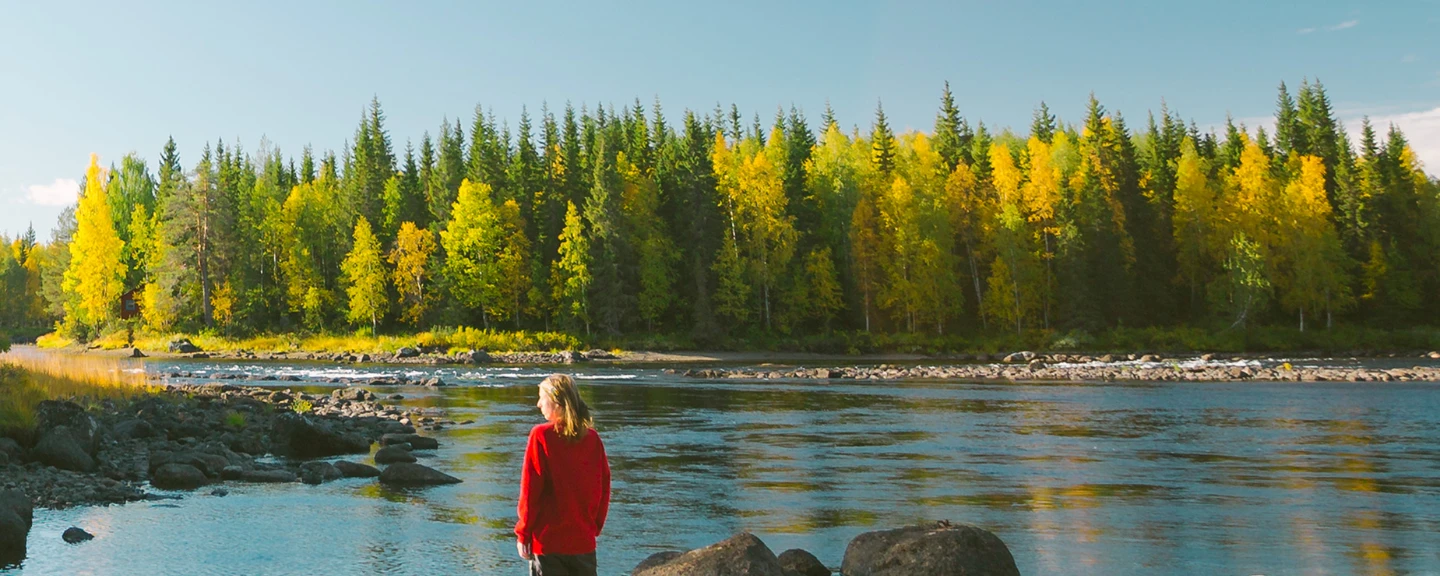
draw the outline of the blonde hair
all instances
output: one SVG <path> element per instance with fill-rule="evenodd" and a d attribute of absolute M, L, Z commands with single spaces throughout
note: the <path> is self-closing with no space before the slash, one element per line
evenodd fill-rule
<path fill-rule="evenodd" d="M 563 438 L 573 441 L 580 439 L 587 430 L 594 428 L 594 423 L 588 406 L 581 398 L 573 377 L 561 374 L 554 374 L 545 378 L 539 385 L 541 393 L 547 395 L 557 406 L 559 411 L 555 429 Z"/>

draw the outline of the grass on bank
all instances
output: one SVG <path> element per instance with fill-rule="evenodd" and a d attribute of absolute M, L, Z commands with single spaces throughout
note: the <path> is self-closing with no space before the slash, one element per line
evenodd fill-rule
<path fill-rule="evenodd" d="M 145 351 L 165 351 L 171 341 L 182 337 L 209 351 L 392 353 L 405 346 L 451 352 L 474 349 L 503 352 L 578 350 L 589 349 L 667 351 L 748 351 L 847 354 L 902 353 L 936 355 L 970 353 L 998 354 L 1021 350 L 1068 352 L 1287 352 L 1344 353 L 1354 351 L 1440 351 L 1440 329 L 1427 327 L 1391 330 L 1339 324 L 1332 329 L 1299 330 L 1293 327 L 1266 326 L 1219 330 L 1196 327 L 1147 328 L 1116 328 L 1093 334 L 1082 330 L 1029 330 L 1021 334 L 1009 332 L 987 334 L 939 335 L 924 333 L 893 334 L 840 331 L 819 335 L 795 336 L 758 332 L 738 336 L 698 339 L 687 333 L 649 333 L 632 335 L 583 337 L 559 332 L 505 331 L 445 327 L 419 333 L 370 336 L 367 330 L 351 334 L 270 334 L 247 337 L 229 337 L 212 334 L 133 334 L 133 345 Z M 85 344 L 91 348 L 118 349 L 132 345 L 128 332 L 117 331 Z M 40 348 L 66 348 L 77 343 L 52 333 L 37 339 Z"/>
<path fill-rule="evenodd" d="M 128 398 L 153 391 L 139 362 L 121 358 L 74 355 L 21 349 L 0 355 L 0 436 L 24 436 L 34 425 L 34 409 L 43 400 L 71 400 L 87 407 L 108 400 Z"/>

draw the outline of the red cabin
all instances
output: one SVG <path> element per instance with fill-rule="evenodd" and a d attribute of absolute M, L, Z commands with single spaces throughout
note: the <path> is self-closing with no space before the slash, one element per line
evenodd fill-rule
<path fill-rule="evenodd" d="M 139 288 L 124 292 L 120 297 L 120 318 L 127 320 L 139 316 L 140 312 L 140 307 L 138 299 L 139 295 Z"/>

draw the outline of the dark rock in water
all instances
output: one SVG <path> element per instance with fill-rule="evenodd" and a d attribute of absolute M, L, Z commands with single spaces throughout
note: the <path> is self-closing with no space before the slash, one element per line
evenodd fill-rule
<path fill-rule="evenodd" d="M 130 350 L 125 354 L 129 357 L 134 358 L 143 358 L 148 357 L 137 347 L 129 349 Z"/>
<path fill-rule="evenodd" d="M 417 357 L 421 354 L 416 348 L 410 347 L 402 347 L 394 354 L 399 358 L 410 358 Z"/>
<path fill-rule="evenodd" d="M 272 450 L 277 454 L 299 458 L 317 458 L 347 454 L 365 453 L 369 451 L 370 441 L 356 434 L 336 432 L 324 423 L 312 420 L 297 414 L 283 414 L 275 418 L 271 433 Z"/>
<path fill-rule="evenodd" d="M 112 433 L 117 440 L 140 439 L 153 437 L 155 434 L 155 428 L 149 421 L 137 418 L 123 421 L 116 424 L 112 427 Z"/>
<path fill-rule="evenodd" d="M 343 473 L 334 465 L 328 462 L 320 461 L 313 461 L 302 464 L 300 468 L 300 477 L 303 482 L 307 484 L 316 485 L 344 477 Z"/>
<path fill-rule="evenodd" d="M 174 353 L 188 354 L 202 351 L 199 347 L 194 345 L 189 339 L 182 338 L 171 342 L 168 345 L 169 352 Z"/>
<path fill-rule="evenodd" d="M 412 433 L 387 433 L 382 436 L 380 441 L 383 446 L 399 445 L 408 444 L 412 449 L 421 450 L 427 450 L 438 449 L 439 445 L 438 440 L 433 438 L 420 436 Z"/>
<path fill-rule="evenodd" d="M 403 400 L 405 397 L 401 394 L 394 394 L 390 396 L 389 395 L 388 399 L 393 400 Z"/>
<path fill-rule="evenodd" d="M 224 497 L 229 495 L 228 489 L 222 487 L 212 490 L 210 494 L 217 497 Z"/>
<path fill-rule="evenodd" d="M 665 551 L 653 554 L 641 561 L 632 571 L 633 574 L 638 574 L 645 570 L 662 565 L 677 557 L 681 556 L 684 552 L 674 551 Z"/>
<path fill-rule="evenodd" d="M 397 463 L 412 463 L 417 461 L 416 457 L 407 450 L 400 447 L 402 445 L 392 445 L 379 449 L 374 456 L 375 463 L 383 465 Z"/>
<path fill-rule="evenodd" d="M 388 467 L 380 474 L 379 481 L 383 484 L 402 487 L 409 486 L 423 486 L 460 483 L 461 480 L 437 470 L 416 463 L 397 463 Z"/>
<path fill-rule="evenodd" d="M 493 362 L 493 359 L 486 350 L 472 350 L 461 355 L 461 361 L 474 364 L 487 364 Z"/>
<path fill-rule="evenodd" d="M 244 472 L 240 478 L 241 481 L 255 483 L 288 483 L 297 481 L 297 477 L 292 471 L 276 469 L 274 470 L 253 470 Z"/>
<path fill-rule="evenodd" d="M 33 502 L 24 494 L 16 490 L 0 491 L 0 567 L 19 564 L 25 559 L 28 533 L 33 521 Z"/>
<path fill-rule="evenodd" d="M 1019 572 L 1009 551 L 1002 541 L 991 532 L 972 526 L 939 522 L 896 529 L 863 533 L 851 541 L 847 547 L 840 573 L 851 576 L 1018 576 Z"/>
<path fill-rule="evenodd" d="M 792 549 L 782 552 L 778 557 L 778 561 L 788 576 L 830 576 L 834 573 L 824 566 L 813 554 L 801 549 Z"/>
<path fill-rule="evenodd" d="M 63 531 L 62 538 L 66 543 L 73 544 L 82 543 L 94 539 L 93 535 L 78 527 L 71 527 Z"/>
<path fill-rule="evenodd" d="M 43 463 L 57 468 L 79 472 L 91 471 L 95 466 L 95 462 L 91 455 L 82 446 L 82 442 L 76 439 L 77 434 L 72 433 L 69 427 L 61 425 L 45 431 L 32 451 L 33 458 Z"/>
<path fill-rule="evenodd" d="M 418 450 L 429 450 L 438 449 L 439 445 L 438 440 L 433 438 L 413 435 L 408 441 L 412 448 Z"/>
<path fill-rule="evenodd" d="M 340 471 L 344 477 L 350 478 L 355 477 L 369 478 L 370 477 L 377 477 L 381 474 L 380 470 L 374 467 L 362 464 L 342 460 L 334 462 L 334 467 Z"/>
<path fill-rule="evenodd" d="M 638 565 L 632 576 L 687 576 L 691 575 L 786 576 L 777 556 L 758 538 L 749 532 L 739 534 L 716 544 L 681 554 L 655 566 L 641 569 Z"/>
<path fill-rule="evenodd" d="M 423 386 L 430 387 L 443 387 L 447 385 L 441 378 L 437 377 L 431 377 L 424 380 L 419 383 Z"/>
<path fill-rule="evenodd" d="M 161 466 L 155 471 L 151 479 L 151 484 L 157 488 L 171 490 L 192 490 L 206 484 L 206 475 L 194 466 L 188 464 L 170 463 Z"/>

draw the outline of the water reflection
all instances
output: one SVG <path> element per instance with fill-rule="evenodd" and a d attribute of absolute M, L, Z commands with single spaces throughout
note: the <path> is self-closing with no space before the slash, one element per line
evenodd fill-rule
<path fill-rule="evenodd" d="M 1023 573 L 1415 574 L 1440 572 L 1440 438 L 1440 388 L 1435 385 L 1067 383 L 1015 384 L 949 382 L 688 380 L 647 368 L 581 367 L 583 393 L 598 415 L 614 472 L 614 508 L 601 547 L 603 573 L 622 573 L 653 551 L 706 545 L 739 530 L 757 531 L 776 551 L 803 546 L 837 566 L 849 539 L 863 531 L 938 517 L 985 525 L 1007 541 Z M 149 504 L 40 514 L 26 571 L 109 573 L 266 573 L 407 574 L 516 572 L 523 569 L 510 544 L 524 435 L 539 420 L 534 405 L 540 370 L 405 367 L 414 376 L 438 373 L 456 386 L 439 389 L 388 386 L 376 392 L 405 395 L 402 405 L 445 410 L 449 419 L 475 422 L 439 432 L 443 447 L 424 462 L 465 479 L 464 484 L 420 490 L 390 490 L 357 478 L 319 486 L 241 486 L 225 499 L 194 495 L 170 508 Z M 256 364 L 223 368 L 331 377 L 338 370 L 384 373 L 388 368 Z M 72 524 L 103 527 L 81 556 L 58 544 L 58 531 Z M 151 370 L 195 371 L 201 364 L 160 364 Z M 282 384 L 323 392 L 329 387 L 313 381 Z"/>

